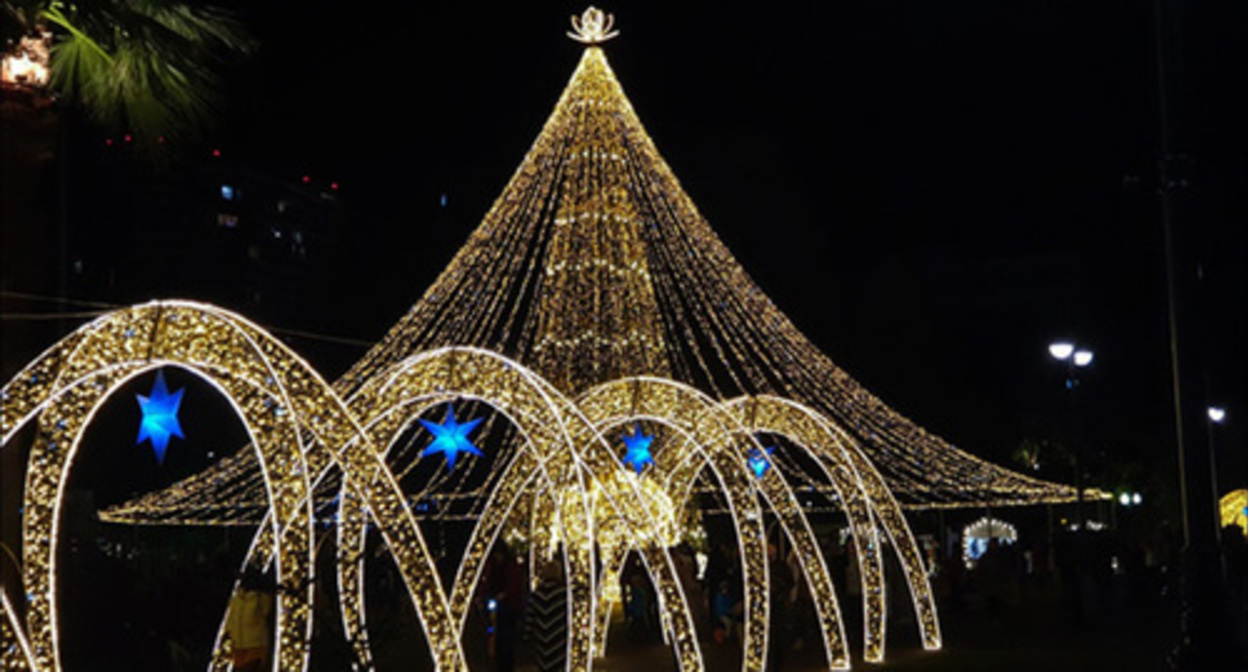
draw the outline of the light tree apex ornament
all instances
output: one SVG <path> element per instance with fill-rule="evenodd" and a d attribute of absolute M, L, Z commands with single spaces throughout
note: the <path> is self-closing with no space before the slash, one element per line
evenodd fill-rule
<path fill-rule="evenodd" d="M 163 375 L 163 371 L 158 371 L 150 396 L 136 395 L 142 414 L 139 431 L 136 444 L 141 444 L 146 440 L 150 440 L 156 456 L 158 464 L 162 464 L 171 435 L 185 439 L 177 416 L 185 387 L 170 394 Z"/>
<path fill-rule="evenodd" d="M 589 6 L 580 17 L 573 15 L 571 20 L 574 30 L 566 32 L 570 38 L 587 45 L 596 45 L 618 36 L 619 31 L 613 30 L 614 20 L 613 14 L 608 14 L 593 6 Z"/>
<path fill-rule="evenodd" d="M 468 439 L 468 435 L 481 421 L 480 417 L 461 424 L 456 421 L 453 407 L 448 406 L 446 419 L 441 423 L 433 423 L 420 418 L 419 422 L 434 435 L 434 439 L 428 447 L 422 452 L 421 456 L 426 457 L 439 452 L 445 455 L 448 470 L 453 470 L 458 454 L 464 452 L 479 456 L 485 455 Z"/>

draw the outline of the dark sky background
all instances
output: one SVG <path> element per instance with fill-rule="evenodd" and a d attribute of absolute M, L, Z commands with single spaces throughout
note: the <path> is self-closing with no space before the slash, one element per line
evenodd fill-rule
<path fill-rule="evenodd" d="M 1086 436 L 1104 464 L 1140 461 L 1149 473 L 1135 476 L 1134 487 L 1174 486 L 1162 237 L 1157 192 L 1158 123 L 1152 2 L 1137 0 L 976 0 L 936 3 L 925 0 L 875 0 L 868 2 L 715 3 L 620 2 L 601 5 L 616 16 L 620 36 L 606 45 L 607 55 L 649 133 L 701 211 L 762 288 L 831 358 L 895 408 L 961 447 L 1004 463 L 1023 438 L 1060 435 L 1063 419 L 1062 372 L 1045 347 L 1055 337 L 1074 338 L 1096 351 L 1082 400 Z M 415 301 L 476 226 L 535 138 L 577 62 L 581 47 L 563 35 L 583 3 L 406 3 L 394 6 L 315 3 L 252 4 L 239 10 L 262 44 L 260 52 L 229 77 L 227 105 L 217 144 L 230 156 L 286 177 L 338 182 L 353 222 L 323 310 L 295 326 L 374 342 Z M 1189 1 L 1181 126 L 1190 157 L 1193 203 L 1180 225 L 1197 232 L 1206 246 L 1206 280 L 1218 310 L 1206 319 L 1212 397 L 1229 407 L 1230 422 L 1217 433 L 1224 483 L 1248 481 L 1245 327 L 1248 196 L 1245 6 L 1234 0 Z M 363 349 L 320 362 L 331 379 Z"/>

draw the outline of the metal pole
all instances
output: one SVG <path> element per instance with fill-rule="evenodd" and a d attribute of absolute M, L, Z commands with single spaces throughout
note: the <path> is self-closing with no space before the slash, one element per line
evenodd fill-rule
<path fill-rule="evenodd" d="M 1198 448 L 1207 438 L 1200 435 L 1209 428 L 1197 418 L 1204 410 L 1197 394 L 1201 381 L 1200 265 L 1196 247 L 1198 222 L 1185 207 L 1190 185 L 1185 173 L 1188 158 L 1182 153 L 1180 136 L 1183 126 L 1178 103 L 1182 100 L 1182 41 L 1185 13 L 1184 0 L 1154 0 L 1155 42 L 1157 70 L 1159 141 L 1159 203 L 1164 242 L 1171 382 L 1184 540 L 1181 571 L 1179 640 L 1169 659 L 1171 667 L 1178 670 L 1235 669 L 1220 606 L 1223 598 L 1216 548 L 1217 506 L 1206 498 L 1209 463 Z M 1188 215 L 1180 224 L 1180 212 Z"/>

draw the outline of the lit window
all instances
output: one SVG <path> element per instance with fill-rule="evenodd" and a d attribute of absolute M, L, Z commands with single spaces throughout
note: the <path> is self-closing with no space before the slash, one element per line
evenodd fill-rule
<path fill-rule="evenodd" d="M 239 218 L 237 214 L 223 213 L 218 214 L 217 222 L 219 227 L 228 228 L 236 228 L 239 222 Z"/>

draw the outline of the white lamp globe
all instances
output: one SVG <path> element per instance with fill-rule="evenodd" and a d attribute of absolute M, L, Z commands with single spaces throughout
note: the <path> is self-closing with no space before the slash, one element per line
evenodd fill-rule
<path fill-rule="evenodd" d="M 1049 345 L 1049 352 L 1054 359 L 1063 360 L 1068 359 L 1074 351 L 1074 345 L 1068 342 L 1055 342 Z"/>

